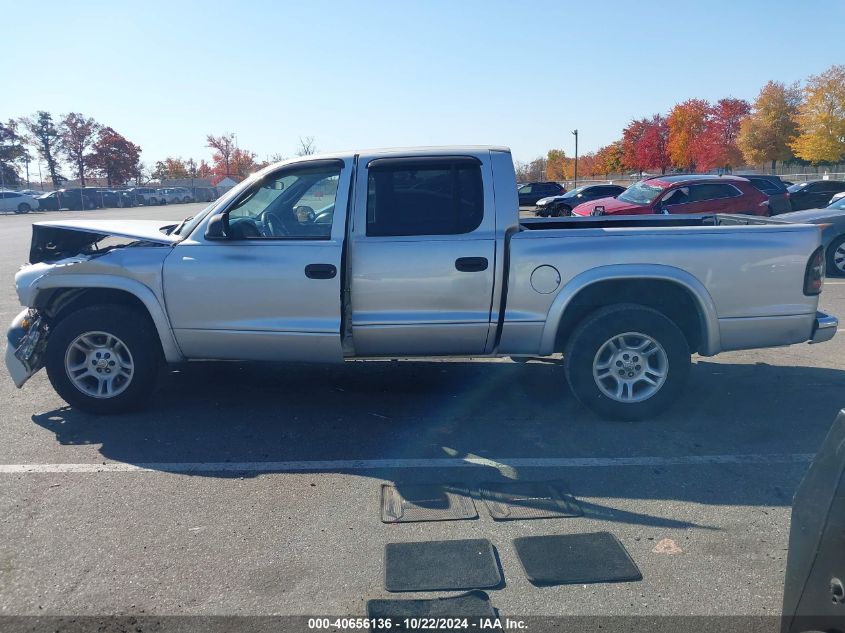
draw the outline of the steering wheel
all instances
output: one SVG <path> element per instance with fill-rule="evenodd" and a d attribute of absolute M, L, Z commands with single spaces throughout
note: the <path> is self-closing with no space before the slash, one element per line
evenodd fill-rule
<path fill-rule="evenodd" d="M 285 236 L 289 235 L 289 231 L 282 220 L 272 212 L 265 210 L 259 217 L 261 223 L 262 231 L 265 237 L 270 237 Z"/>

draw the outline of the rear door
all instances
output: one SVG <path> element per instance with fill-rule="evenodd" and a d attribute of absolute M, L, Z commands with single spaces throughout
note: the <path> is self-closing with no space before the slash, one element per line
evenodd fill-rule
<path fill-rule="evenodd" d="M 484 353 L 489 328 L 495 265 L 495 216 L 489 153 L 475 156 L 433 156 L 417 158 L 361 158 L 356 186 L 355 223 L 350 242 L 351 325 L 356 356 L 470 355 Z"/>

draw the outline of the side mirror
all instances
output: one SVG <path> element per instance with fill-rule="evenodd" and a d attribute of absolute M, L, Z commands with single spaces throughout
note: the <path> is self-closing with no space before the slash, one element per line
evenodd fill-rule
<path fill-rule="evenodd" d="M 596 205 L 598 206 L 595 206 L 591 213 L 592 216 L 601 216 L 605 215 L 605 207 L 601 205 Z"/>
<path fill-rule="evenodd" d="M 225 240 L 228 236 L 228 214 L 220 213 L 211 217 L 207 226 L 205 234 L 205 238 L 211 240 Z"/>

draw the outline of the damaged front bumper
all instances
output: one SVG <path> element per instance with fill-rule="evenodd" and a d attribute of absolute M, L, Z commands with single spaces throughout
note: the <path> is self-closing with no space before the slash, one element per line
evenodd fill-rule
<path fill-rule="evenodd" d="M 5 356 L 6 367 L 15 385 L 19 388 L 43 366 L 48 329 L 44 317 L 35 309 L 25 309 L 14 318 L 7 333 L 7 346 Z"/>

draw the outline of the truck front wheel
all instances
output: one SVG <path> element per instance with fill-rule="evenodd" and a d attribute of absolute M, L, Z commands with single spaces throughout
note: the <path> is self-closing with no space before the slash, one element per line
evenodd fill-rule
<path fill-rule="evenodd" d="M 105 414 L 124 412 L 137 407 L 147 400 L 154 387 L 159 365 L 159 343 L 149 322 L 136 311 L 114 305 L 86 307 L 70 314 L 55 326 L 47 342 L 46 369 L 51 383 L 58 394 L 73 407 L 90 413 Z"/>
<path fill-rule="evenodd" d="M 654 416 L 667 407 L 681 392 L 688 376 L 691 363 L 689 346 L 684 334 L 676 324 L 659 311 L 635 304 L 620 304 L 600 309 L 588 316 L 577 327 L 570 337 L 564 353 L 565 372 L 572 391 L 580 402 L 607 419 L 638 420 Z"/>

